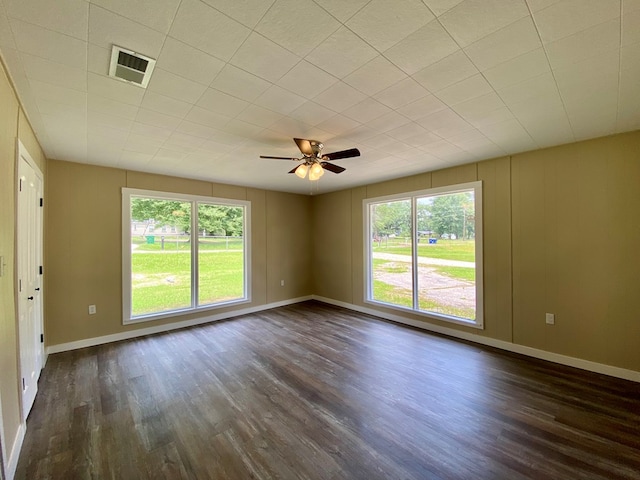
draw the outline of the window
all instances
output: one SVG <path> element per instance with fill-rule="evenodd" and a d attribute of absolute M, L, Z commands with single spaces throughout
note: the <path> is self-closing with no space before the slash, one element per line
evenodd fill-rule
<path fill-rule="evenodd" d="M 124 188 L 123 194 L 123 323 L 133 323 L 203 309 L 249 301 L 248 279 L 250 202 L 139 190 Z"/>
<path fill-rule="evenodd" d="M 366 268 L 365 301 L 394 308 L 405 309 L 439 319 L 483 328 L 482 257 L 482 201 L 481 181 L 411 193 L 364 200 Z"/>

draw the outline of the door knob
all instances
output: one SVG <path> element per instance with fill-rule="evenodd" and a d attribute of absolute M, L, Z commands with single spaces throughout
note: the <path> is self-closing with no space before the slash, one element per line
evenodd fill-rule
<path fill-rule="evenodd" d="M 35 288 L 35 291 L 40 291 L 40 288 Z"/>
<path fill-rule="evenodd" d="M 32 296 L 27 297 L 28 300 L 32 300 L 35 298 Z"/>

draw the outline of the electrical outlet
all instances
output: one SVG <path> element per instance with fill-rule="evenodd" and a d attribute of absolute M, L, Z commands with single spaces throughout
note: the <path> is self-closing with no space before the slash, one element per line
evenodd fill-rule
<path fill-rule="evenodd" d="M 88 309 L 88 313 L 91 315 L 96 314 L 96 305 L 89 305 Z"/>
<path fill-rule="evenodd" d="M 546 324 L 553 325 L 555 324 L 555 315 L 552 313 L 546 313 L 546 318 L 545 316 L 546 322 Z"/>
<path fill-rule="evenodd" d="M 285 280 L 281 280 L 280 284 L 282 288 L 284 285 L 285 287 Z"/>

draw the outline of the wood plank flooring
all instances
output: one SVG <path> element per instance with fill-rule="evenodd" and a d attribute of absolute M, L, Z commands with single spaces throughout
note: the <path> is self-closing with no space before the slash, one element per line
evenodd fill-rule
<path fill-rule="evenodd" d="M 640 384 L 594 374 L 414 330 L 317 302 L 307 302 L 199 327 L 53 355 L 42 374 L 17 471 L 17 479 L 301 479 L 640 479 Z"/>

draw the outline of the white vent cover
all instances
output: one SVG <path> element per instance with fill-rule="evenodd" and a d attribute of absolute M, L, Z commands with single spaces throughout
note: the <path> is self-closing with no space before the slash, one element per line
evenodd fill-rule
<path fill-rule="evenodd" d="M 132 51 L 113 45 L 109 72 L 109 76 L 120 79 L 124 81 L 138 85 L 146 88 L 150 79 L 150 76 L 155 66 L 156 60 L 150 58 Z"/>

